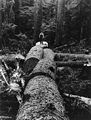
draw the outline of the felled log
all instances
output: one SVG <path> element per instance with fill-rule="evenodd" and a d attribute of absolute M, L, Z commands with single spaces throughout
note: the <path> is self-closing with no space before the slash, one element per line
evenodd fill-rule
<path fill-rule="evenodd" d="M 87 60 L 88 58 L 91 62 L 91 54 L 87 55 L 85 54 L 75 54 L 63 53 L 55 53 L 55 60 L 58 61 L 62 58 L 67 57 L 67 58 L 71 58 L 72 59 L 73 58 L 78 59 L 82 59 Z"/>
<path fill-rule="evenodd" d="M 43 48 L 42 48 L 39 46 L 35 46 L 31 48 L 27 55 L 25 59 L 24 68 L 24 72 L 26 73 L 30 73 L 36 65 L 41 58 L 42 60 L 43 54 Z"/>
<path fill-rule="evenodd" d="M 61 66 L 65 67 L 63 66 L 76 67 L 81 67 L 86 66 L 87 62 L 79 61 L 68 61 L 64 62 L 60 61 L 56 61 L 57 68 L 58 67 L 63 67 Z"/>
<path fill-rule="evenodd" d="M 54 48 L 54 51 L 60 50 L 66 47 L 72 46 L 76 44 L 74 41 L 73 43 L 69 44 L 65 44 L 61 46 Z"/>
<path fill-rule="evenodd" d="M 9 54 L 5 55 L 1 55 L 0 57 L 0 60 L 9 61 L 16 61 L 14 60 L 19 59 L 24 60 L 25 58 L 23 55 L 19 54 Z"/>
<path fill-rule="evenodd" d="M 56 68 L 55 70 L 56 66 L 55 62 L 48 59 L 41 59 L 38 63 L 33 70 L 33 73 L 32 71 L 31 75 L 35 74 L 36 75 L 37 73 L 37 77 L 39 75 L 43 75 L 48 77 L 52 77 L 50 78 L 55 79 Z"/>
<path fill-rule="evenodd" d="M 35 58 L 37 56 L 37 54 L 35 56 L 30 59 L 29 59 L 31 63 L 30 63 L 31 66 L 30 67 L 33 66 L 31 71 L 28 72 L 32 72 L 32 70 L 33 70 L 33 73 L 30 74 L 28 74 L 28 76 L 25 76 L 25 79 L 26 79 L 26 84 L 27 84 L 27 82 L 31 77 L 34 76 L 35 73 L 37 74 L 41 73 L 41 72 L 44 73 L 46 71 L 47 72 L 46 74 L 50 71 L 47 72 L 47 69 L 53 69 L 51 71 L 55 69 L 50 67 L 51 65 L 54 64 L 54 52 L 51 49 L 47 48 L 46 49 L 42 49 L 43 50 L 43 53 L 42 55 L 38 61 L 33 61 L 37 59 Z M 39 69 L 37 69 L 38 71 L 36 71 L 36 67 L 35 67 L 39 60 L 41 60 L 38 65 Z M 41 46 L 39 45 L 37 47 L 41 48 Z M 46 63 L 46 68 L 44 62 Z M 48 64 L 50 68 L 47 68 L 48 67 Z M 33 64 L 35 64 L 35 66 L 33 66 Z M 33 68 L 35 67 L 35 69 L 33 70 Z M 34 72 L 34 70 L 37 72 Z M 41 59 L 43 59 L 43 61 Z M 29 68 L 30 70 L 31 68 Z M 39 52 L 37 51 L 37 52 Z M 30 56 L 31 57 L 31 55 Z M 46 59 L 44 60 L 44 59 Z M 34 62 L 36 62 L 34 63 Z M 32 65 L 31 64 L 32 63 Z M 29 67 L 29 65 L 28 66 Z M 31 50 L 30 50 L 31 51 Z M 34 53 L 33 53 L 34 54 Z M 40 54 L 41 55 L 41 54 Z M 47 63 L 48 62 L 48 63 Z M 26 67 L 26 66 L 25 66 Z M 47 68 L 47 69 L 46 69 Z M 27 69 L 28 70 L 28 69 Z M 34 73 L 34 74 L 33 74 Z"/>
<path fill-rule="evenodd" d="M 22 105 L 20 107 L 17 116 L 16 120 L 33 120 L 31 119 L 40 120 L 47 120 L 51 119 L 58 120 L 68 120 L 68 119 L 65 114 L 65 109 L 63 105 L 63 100 L 59 92 L 56 84 L 54 79 L 56 78 L 54 76 L 56 67 L 54 62 L 49 59 L 43 59 L 41 60 L 40 60 L 34 69 L 32 73 L 35 75 L 31 77 L 25 89 L 24 94 L 24 101 Z"/>
<path fill-rule="evenodd" d="M 64 95 L 65 95 L 72 98 L 76 98 L 80 100 L 86 104 L 90 106 L 91 106 L 91 98 L 89 98 L 81 96 L 75 95 L 64 93 Z"/>
<path fill-rule="evenodd" d="M 42 58 L 43 54 L 43 49 L 39 46 L 35 46 L 31 48 L 27 55 L 25 59 L 25 61 L 31 58 L 37 58 L 39 60 Z"/>
<path fill-rule="evenodd" d="M 44 50 L 44 54 L 43 58 L 46 59 L 44 58 L 49 59 L 53 61 L 54 61 L 54 56 L 55 56 L 54 52 L 50 49 L 49 48 L 45 48 Z"/>

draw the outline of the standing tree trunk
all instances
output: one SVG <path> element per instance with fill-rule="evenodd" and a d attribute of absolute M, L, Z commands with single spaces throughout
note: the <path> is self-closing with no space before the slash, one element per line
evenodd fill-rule
<path fill-rule="evenodd" d="M 0 47 L 2 47 L 2 39 L 1 41 L 2 37 L 2 0 L 0 0 Z"/>
<path fill-rule="evenodd" d="M 64 0 L 57 0 L 57 27 L 56 34 L 55 45 L 57 46 L 62 44 L 62 33 L 63 23 L 63 19 L 64 5 Z"/>
<path fill-rule="evenodd" d="M 91 0 L 87 0 L 87 4 L 90 6 L 89 10 L 90 9 L 89 13 L 87 17 L 88 20 L 87 25 L 87 30 L 88 28 L 87 33 L 87 46 L 91 47 L 91 4 Z"/>
<path fill-rule="evenodd" d="M 19 0 L 19 8 L 23 7 L 22 6 L 22 0 Z"/>
<path fill-rule="evenodd" d="M 35 8 L 34 17 L 34 41 L 37 42 L 39 41 L 39 34 L 41 31 L 42 17 L 42 0 L 35 0 L 34 4 Z"/>
<path fill-rule="evenodd" d="M 18 17 L 19 19 L 19 13 L 20 1 L 18 0 L 14 0 L 15 2 L 14 7 L 15 19 L 15 24 L 18 24 L 18 19 L 19 21 Z"/>
<path fill-rule="evenodd" d="M 0 1 L 0 36 L 1 38 L 1 34 L 2 22 L 2 4 L 1 0 Z"/>

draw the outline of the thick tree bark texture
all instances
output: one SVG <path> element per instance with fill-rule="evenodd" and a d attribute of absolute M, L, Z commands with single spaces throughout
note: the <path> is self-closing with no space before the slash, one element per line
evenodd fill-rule
<path fill-rule="evenodd" d="M 34 55 L 36 54 L 33 53 L 37 51 L 31 52 L 33 48 L 30 50 L 31 54 L 26 55 L 31 57 L 26 57 L 26 60 L 31 58 L 32 54 L 35 56 L 32 56 L 39 59 L 39 61 L 30 74 L 30 79 L 25 88 L 24 93 L 24 97 L 23 102 L 19 109 L 16 120 L 34 120 L 32 119 L 39 120 L 53 120 L 51 119 L 58 120 L 68 120 L 68 119 L 65 114 L 65 109 L 63 105 L 63 100 L 58 90 L 58 88 L 55 82 L 55 79 L 56 65 L 54 61 L 54 52 L 49 49 L 44 49 L 44 52 L 43 57 L 39 54 Z M 51 52 L 52 53 L 51 58 L 50 57 Z M 50 52 L 47 54 L 48 50 Z M 42 53 L 43 51 L 42 52 L 38 52 L 38 53 Z M 40 55 L 42 57 L 39 57 Z M 37 55 L 38 57 L 36 57 Z M 41 50 L 41 47 L 40 48 Z"/>
<path fill-rule="evenodd" d="M 63 22 L 63 18 L 64 6 L 64 2 L 66 1 L 62 0 L 57 0 L 57 25 L 56 38 L 55 44 L 58 46 L 58 45 L 62 44 L 62 34 Z"/>
<path fill-rule="evenodd" d="M 51 119 L 58 120 L 68 120 L 68 118 L 64 115 L 65 109 L 63 105 L 63 100 L 59 92 L 56 84 L 55 83 L 54 79 L 54 75 L 53 75 L 56 68 L 54 62 L 52 64 L 52 61 L 43 59 L 44 60 L 40 60 L 37 65 L 34 69 L 32 73 L 33 74 L 37 72 L 41 72 L 41 74 L 40 75 L 36 75 L 32 78 L 29 81 L 25 89 L 24 94 L 24 102 L 20 108 L 18 113 L 17 118 L 16 120 L 34 120 L 32 119 L 39 120 L 53 120 Z M 50 67 L 53 67 L 54 71 L 49 70 Z M 43 73 L 46 73 L 50 75 L 48 76 L 44 75 Z"/>
<path fill-rule="evenodd" d="M 42 18 L 42 0 L 35 0 L 34 4 L 35 8 L 34 19 L 34 37 L 35 43 L 39 41 L 39 34 L 41 30 Z"/>
<path fill-rule="evenodd" d="M 40 60 L 43 58 L 43 48 L 42 48 L 39 46 L 35 46 L 31 48 L 26 57 L 24 65 L 24 72 L 29 74 L 31 72 L 38 62 Z"/>
<path fill-rule="evenodd" d="M 57 68 L 58 67 L 66 66 L 73 67 L 82 67 L 86 65 L 87 63 L 88 62 L 76 61 L 68 61 L 64 62 L 56 61 Z"/>
<path fill-rule="evenodd" d="M 55 56 L 54 52 L 50 49 L 49 48 L 45 48 L 44 50 L 44 54 L 43 58 L 46 59 L 44 58 L 49 59 L 53 61 L 54 61 L 54 56 Z"/>
<path fill-rule="evenodd" d="M 77 59 L 81 60 L 84 59 L 82 60 L 87 60 L 87 58 L 90 62 L 91 60 L 91 54 L 88 55 L 84 54 L 76 54 L 64 53 L 55 53 L 55 60 L 58 61 L 63 59 L 61 58 L 65 58 L 63 57 L 74 59 L 74 57 L 77 61 Z"/>
<path fill-rule="evenodd" d="M 43 55 L 43 48 L 42 48 L 39 46 L 35 46 L 31 48 L 26 57 L 25 61 L 31 58 L 37 58 L 38 60 L 42 59 Z"/>
<path fill-rule="evenodd" d="M 39 61 L 35 68 L 34 68 L 32 73 L 30 74 L 33 74 L 37 75 L 35 74 L 39 75 L 43 75 L 53 78 L 51 79 L 55 79 L 55 75 L 56 69 L 55 70 L 56 66 L 55 62 L 54 62 L 49 59 L 43 59 Z"/>
<path fill-rule="evenodd" d="M 23 59 L 24 60 L 25 59 L 24 56 L 23 56 L 20 54 L 9 54 L 5 55 L 1 55 L 0 58 L 0 62 L 1 60 L 8 61 L 15 61 L 17 57 L 18 60 L 19 59 Z"/>

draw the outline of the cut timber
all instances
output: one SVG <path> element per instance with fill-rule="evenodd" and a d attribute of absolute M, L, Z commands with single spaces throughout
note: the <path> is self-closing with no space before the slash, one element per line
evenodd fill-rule
<path fill-rule="evenodd" d="M 17 116 L 17 120 L 31 120 L 35 119 L 38 120 L 42 120 L 40 119 L 44 120 L 46 119 L 47 120 L 51 119 L 58 120 L 67 120 L 67 119 L 64 114 L 65 108 L 64 110 L 63 102 L 62 98 L 59 93 L 56 85 L 54 81 L 50 78 L 43 76 L 37 76 L 35 77 L 29 81 L 29 82 L 25 90 L 24 94 L 25 98 L 25 102 L 23 104 L 20 108 Z"/>
<path fill-rule="evenodd" d="M 20 107 L 17 115 L 17 119 L 16 120 L 46 120 L 68 120 L 68 119 L 65 114 L 65 109 L 63 105 L 63 100 L 59 92 L 53 76 L 54 76 L 55 72 L 54 72 L 56 68 L 54 61 L 52 61 L 49 59 L 41 59 L 33 70 L 32 74 L 38 72 L 42 73 L 46 73 L 50 75 L 51 76 L 47 76 L 43 74 L 38 74 L 29 80 L 29 81 L 26 87 L 25 86 L 24 94 L 24 98 L 23 103 Z M 54 69 L 52 73 L 48 71 L 51 71 L 50 67 L 52 67 Z"/>
<path fill-rule="evenodd" d="M 55 60 L 58 61 L 62 58 L 65 57 L 71 58 L 82 59 L 87 60 L 88 58 L 91 62 L 91 54 L 88 55 L 84 54 L 76 54 L 64 53 L 55 53 Z"/>
<path fill-rule="evenodd" d="M 56 62 L 57 67 L 67 66 L 72 67 L 82 67 L 86 65 L 87 63 L 88 62 L 75 61 L 69 61 L 65 62 L 57 61 Z"/>
<path fill-rule="evenodd" d="M 44 50 L 44 54 L 43 58 L 46 59 L 44 58 L 49 59 L 53 61 L 54 61 L 54 56 L 55 56 L 54 52 L 50 49 L 49 48 L 45 48 Z"/>
<path fill-rule="evenodd" d="M 0 57 L 0 60 L 9 61 L 16 61 L 14 60 L 19 59 L 24 60 L 25 58 L 23 55 L 19 54 L 9 54 L 5 55 L 1 55 Z"/>
<path fill-rule="evenodd" d="M 91 106 L 91 98 L 87 98 L 82 96 L 74 95 L 65 93 L 63 94 L 69 97 L 76 98 L 77 98 L 86 104 L 90 106 Z"/>
<path fill-rule="evenodd" d="M 39 60 L 42 59 L 43 55 L 43 48 L 42 48 L 39 46 L 35 46 L 31 48 L 26 57 L 25 61 L 31 58 L 35 58 Z"/>
<path fill-rule="evenodd" d="M 24 65 L 24 72 L 29 74 L 31 72 L 38 62 L 38 61 L 42 59 L 43 55 L 43 48 L 42 48 L 39 46 L 35 46 L 31 48 L 26 57 Z"/>
<path fill-rule="evenodd" d="M 55 79 L 55 75 L 56 69 L 55 70 L 56 66 L 55 62 L 52 61 L 48 59 L 43 59 L 39 61 L 35 68 L 34 68 L 32 73 L 30 74 L 36 74 L 34 75 L 38 74 L 36 75 L 40 74 L 38 75 L 43 75 L 53 78 L 51 79 Z"/>

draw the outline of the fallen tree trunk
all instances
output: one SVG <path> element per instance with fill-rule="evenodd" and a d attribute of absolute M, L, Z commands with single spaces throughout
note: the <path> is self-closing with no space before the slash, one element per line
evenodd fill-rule
<path fill-rule="evenodd" d="M 90 106 L 91 106 L 91 98 L 89 98 L 81 96 L 75 95 L 65 93 L 63 94 L 71 98 L 76 98 L 80 100 L 86 104 Z"/>
<path fill-rule="evenodd" d="M 30 75 L 30 79 L 25 89 L 24 94 L 24 98 L 23 103 L 20 107 L 18 112 L 16 120 L 34 120 L 32 119 L 39 120 L 53 120 L 51 119 L 58 120 L 68 120 L 68 119 L 65 114 L 65 109 L 63 105 L 63 100 L 58 90 L 57 86 L 55 82 L 55 75 L 56 67 L 55 62 L 49 59 L 43 59 L 41 60 L 40 60 Z"/>
<path fill-rule="evenodd" d="M 24 64 L 24 72 L 29 74 L 31 72 L 38 62 L 40 60 L 43 58 L 43 48 L 42 48 L 39 46 L 35 46 L 31 48 L 26 57 Z"/>
<path fill-rule="evenodd" d="M 24 61 L 25 57 L 20 54 L 8 54 L 6 55 L 2 55 L 0 56 L 0 60 L 9 61 L 15 61 L 17 59 L 23 59 Z"/>
<path fill-rule="evenodd" d="M 64 53 L 55 53 L 55 60 L 58 61 L 63 58 L 65 57 L 69 58 L 73 59 L 71 58 L 80 59 L 78 60 L 82 59 L 87 60 L 88 58 L 91 62 L 91 54 L 88 55 L 84 54 L 76 54 Z"/>
<path fill-rule="evenodd" d="M 40 60 L 35 68 L 34 68 L 32 73 L 31 72 L 31 76 L 33 74 L 35 74 L 39 75 L 37 74 L 47 76 L 53 78 L 51 79 L 55 79 L 56 68 L 55 70 L 56 66 L 55 62 L 48 59 L 43 59 L 41 60 Z"/>
<path fill-rule="evenodd" d="M 25 61 L 26 61 L 31 58 L 35 58 L 39 60 L 42 59 L 43 55 L 43 48 L 39 46 L 35 46 L 31 48 L 26 57 Z"/>
<path fill-rule="evenodd" d="M 44 49 L 44 54 L 43 58 L 46 59 L 44 58 L 49 59 L 53 61 L 54 61 L 54 58 L 55 54 L 51 49 L 47 48 Z"/>
<path fill-rule="evenodd" d="M 65 67 L 63 66 L 76 67 L 81 67 L 86 66 L 87 62 L 77 61 L 68 61 L 64 62 L 56 61 L 57 68 L 58 67 L 63 67 L 61 66 Z"/>

